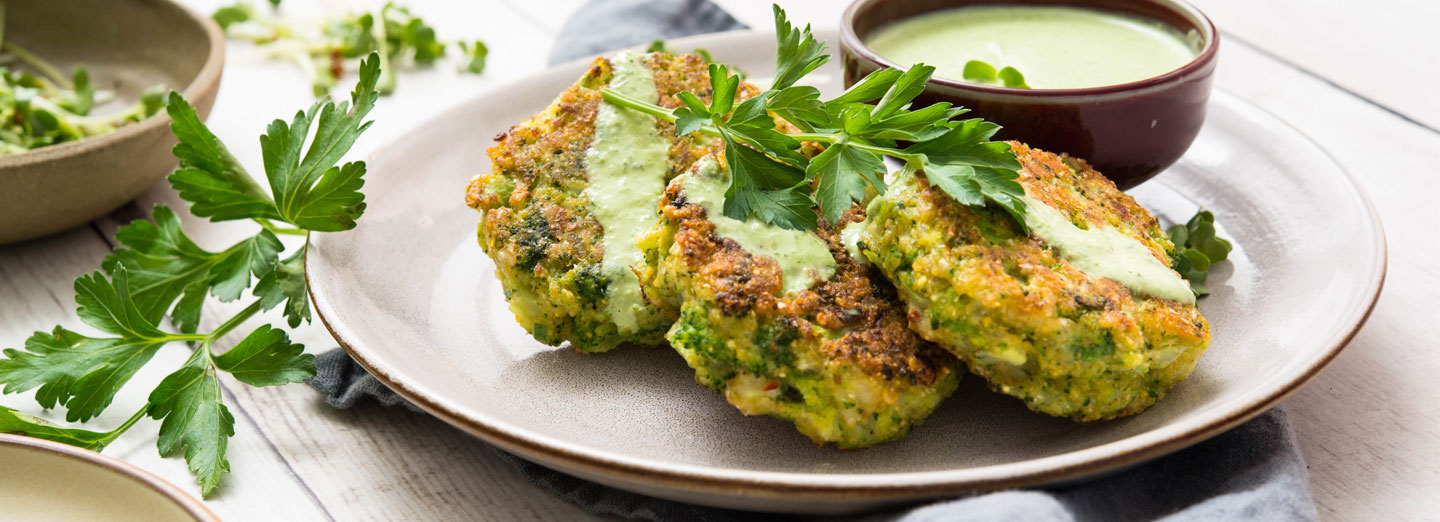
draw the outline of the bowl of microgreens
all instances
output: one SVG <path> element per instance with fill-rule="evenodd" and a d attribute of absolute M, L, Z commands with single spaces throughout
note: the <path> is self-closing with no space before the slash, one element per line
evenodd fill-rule
<path fill-rule="evenodd" d="M 919 63 L 935 67 L 935 73 L 914 101 L 917 108 L 944 101 L 971 110 L 972 115 L 1003 126 L 996 138 L 1019 140 L 1039 149 L 1084 158 L 1122 189 L 1135 186 L 1171 166 L 1189 149 L 1204 122 L 1218 50 L 1219 34 L 1204 13 L 1182 0 L 1027 0 L 1013 3 L 990 0 L 856 0 L 842 16 L 840 42 L 845 85 L 849 86 L 877 70 Z"/>
<path fill-rule="evenodd" d="M 169 172 L 176 162 L 169 149 L 175 144 L 164 110 L 165 92 L 179 91 L 191 102 L 202 119 L 208 114 L 216 96 L 224 57 L 224 38 L 214 22 L 167 0 L 67 0 L 63 2 L 0 2 L 0 245 L 52 234 L 90 221 L 123 205 Z"/>

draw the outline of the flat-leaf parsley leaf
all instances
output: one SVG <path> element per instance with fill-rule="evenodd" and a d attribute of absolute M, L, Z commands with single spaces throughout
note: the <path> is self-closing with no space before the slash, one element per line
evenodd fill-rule
<path fill-rule="evenodd" d="M 770 89 L 733 106 L 739 78 L 717 63 L 710 66 L 712 101 L 707 107 L 695 93 L 678 93 L 683 106 L 671 110 L 606 89 L 601 91 L 606 101 L 676 123 L 676 134 L 702 133 L 722 138 L 726 146 L 725 158 L 731 174 L 723 214 L 738 220 L 754 219 L 784 228 L 809 230 L 820 225 L 812 209 L 818 205 L 822 218 L 836 224 L 853 204 L 885 191 L 883 156 L 904 161 L 909 172 L 923 171 L 932 184 L 958 202 L 968 205 L 997 205 L 1012 215 L 1023 231 L 1023 189 L 1017 180 L 1020 164 L 1006 143 L 989 140 L 1000 127 L 978 119 L 957 119 L 967 111 L 943 102 L 913 110 L 914 99 L 922 93 L 935 68 L 919 63 L 906 70 L 879 70 L 861 79 L 839 96 L 823 102 L 817 89 L 796 83 L 829 60 L 824 44 L 814 38 L 809 28 L 794 28 L 778 5 L 774 7 L 777 42 L 775 79 Z M 825 149 L 812 159 L 799 152 L 804 142 L 822 145 Z M 773 114 L 802 132 L 787 135 L 777 131 Z"/>
<path fill-rule="evenodd" d="M 362 62 L 359 82 L 348 103 L 325 100 L 287 122 L 275 119 L 262 139 L 266 179 L 274 194 L 267 193 L 203 124 L 179 93 L 170 93 L 171 128 L 179 143 L 173 150 L 181 165 L 168 179 L 196 215 L 216 221 L 250 219 L 260 230 L 220 252 L 201 248 L 184 233 L 179 217 L 167 207 L 156 206 L 152 221 L 138 220 L 120 228 L 115 236 L 121 244 L 102 264 L 102 270 L 75 280 L 77 314 L 83 322 L 107 335 L 89 336 L 59 326 L 33 334 L 22 349 L 5 349 L 0 362 L 0 390 L 8 394 L 34 390 L 42 408 L 64 407 L 67 422 L 87 422 L 110 406 L 119 390 L 165 345 L 180 341 L 194 344 L 189 359 L 155 386 L 144 407 L 115 429 L 103 432 L 61 426 L 0 406 L 0 432 L 17 433 L 100 450 L 145 417 L 161 421 L 157 446 L 162 454 L 182 453 L 204 496 L 214 492 L 231 466 L 226 456 L 229 439 L 234 435 L 234 418 L 224 403 L 220 374 L 225 373 L 250 386 L 272 386 L 303 381 L 315 375 L 313 359 L 282 330 L 263 324 L 227 350 L 215 349 L 225 336 L 255 314 L 285 303 L 284 313 L 291 328 L 310 318 L 303 263 L 304 246 L 281 258 L 286 247 L 279 237 L 351 229 L 364 210 L 363 162 L 339 163 L 369 122 L 364 120 L 377 98 L 380 57 L 373 54 Z M 239 300 L 251 288 L 252 302 L 207 333 L 198 333 L 202 308 L 208 294 L 222 301 Z M 430 36 L 418 29 L 406 37 L 423 46 Z M 165 331 L 162 322 L 167 313 L 178 332 Z"/>

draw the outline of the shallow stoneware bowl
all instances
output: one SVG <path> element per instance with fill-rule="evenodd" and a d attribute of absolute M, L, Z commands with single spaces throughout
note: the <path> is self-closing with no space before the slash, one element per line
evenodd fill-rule
<path fill-rule="evenodd" d="M 167 0 L 23 0 L 6 2 L 4 37 L 48 60 L 67 73 L 75 64 L 85 64 L 96 87 L 116 92 L 116 101 L 96 108 L 94 114 L 117 111 L 137 101 L 144 90 L 156 85 L 181 92 L 204 120 L 215 100 L 224 59 L 224 36 L 213 21 Z M 108 134 L 0 157 L 0 245 L 48 235 L 91 221 L 134 198 L 171 170 L 176 163 L 170 151 L 175 141 L 169 130 L 170 119 L 163 112 Z"/>
<path fill-rule="evenodd" d="M 743 416 L 719 394 L 698 384 L 686 362 L 669 347 L 629 347 L 592 355 L 538 344 L 514 321 L 492 263 L 475 241 L 480 215 L 463 204 L 469 178 L 492 168 L 486 150 L 495 135 L 540 110 L 584 72 L 589 61 L 578 61 L 513 81 L 455 105 L 373 154 L 366 177 L 367 211 L 352 231 L 312 235 L 305 265 L 316 315 L 338 342 L 377 378 L 417 406 L 507 451 L 577 477 L 664 498 L 731 508 L 812 513 L 857 511 L 923 499 L 1005 488 L 1067 484 L 1112 472 L 1205 440 L 1262 412 L 1321 372 L 1355 333 L 1374 304 L 1385 273 L 1384 233 L 1373 209 L 1357 185 L 1316 144 L 1256 106 L 1219 91 L 1210 101 L 1210 118 L 1188 154 L 1165 173 L 1131 192 L 1166 224 L 1186 220 L 1201 206 L 1214 212 L 1221 236 L 1233 239 L 1235 251 L 1209 275 L 1211 294 L 1198 305 L 1212 326 L 1213 341 L 1190 377 L 1150 410 L 1122 420 L 1081 424 L 1033 413 L 1013 398 L 988 391 L 983 380 L 970 375 L 938 410 L 903 439 L 852 452 L 817 446 L 785 420 Z M 677 49 L 701 48 L 759 78 L 771 72 L 775 40 L 769 32 L 738 32 L 676 40 Z M 827 65 L 805 79 L 827 98 L 842 91 L 839 66 Z M 833 43 L 836 34 L 819 30 L 816 36 Z"/>
<path fill-rule="evenodd" d="M 0 434 L 0 519 L 33 522 L 219 522 L 218 518 L 198 500 L 151 474 L 123 462 L 91 451 L 33 438 Z"/>
<path fill-rule="evenodd" d="M 884 58 L 863 43 L 876 30 L 894 22 L 940 10 L 983 4 L 1010 4 L 1075 6 L 1105 10 L 1160 21 L 1202 42 L 1196 59 L 1171 73 L 1135 82 L 1102 87 L 1069 89 L 1024 89 L 982 85 L 938 77 L 932 78 L 925 91 L 914 101 L 917 108 L 944 101 L 974 110 L 971 114 L 1003 125 L 998 139 L 1015 139 L 1047 151 L 1064 152 L 1084 158 L 1123 189 L 1130 188 L 1161 172 L 1182 157 L 1198 134 L 1205 117 L 1220 36 L 1210 21 L 1197 9 L 1180 0 L 910 0 L 858 0 L 846 10 L 841 23 L 840 48 L 846 86 L 878 69 L 910 67 Z"/>

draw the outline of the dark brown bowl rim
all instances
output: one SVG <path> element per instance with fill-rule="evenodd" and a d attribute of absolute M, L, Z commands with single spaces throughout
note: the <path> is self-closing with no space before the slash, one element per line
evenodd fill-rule
<path fill-rule="evenodd" d="M 83 154 L 92 150 L 124 141 L 162 126 L 167 126 L 171 121 L 167 112 L 162 110 L 140 121 L 122 127 L 112 132 L 68 142 L 38 148 L 14 154 L 0 155 L 0 174 L 12 168 L 42 163 Z M 201 68 L 185 87 L 182 93 L 187 100 L 193 99 L 219 82 L 223 67 L 226 43 L 223 32 L 212 19 L 172 0 L 156 0 L 156 2 L 177 10 L 199 26 L 205 33 L 209 51 Z"/>
<path fill-rule="evenodd" d="M 14 446 L 34 450 L 80 461 L 84 463 L 104 468 L 149 488 L 178 506 L 192 518 L 201 522 L 220 522 L 219 518 L 200 501 L 172 484 L 151 473 L 120 460 L 96 452 L 42 439 L 10 434 L 0 434 L 0 446 Z"/>
<path fill-rule="evenodd" d="M 1212 63 L 1218 53 L 1220 34 L 1209 17 L 1196 7 L 1184 0 L 1141 0 L 1150 3 L 1174 8 L 1182 14 L 1191 15 L 1203 23 L 1200 28 L 1206 43 L 1199 55 L 1183 66 L 1161 75 L 1126 83 L 1093 87 L 1053 89 L 1028 89 L 985 85 L 932 76 L 930 83 L 949 88 L 991 94 L 1041 98 L 1046 97 L 1070 97 L 1112 94 L 1138 90 L 1179 80 L 1190 75 Z M 883 0 L 856 0 L 847 8 L 842 16 L 840 27 L 840 41 L 843 51 L 852 52 L 866 60 L 888 68 L 903 69 L 907 67 L 882 57 L 863 42 L 854 31 L 854 23 L 861 8 Z M 975 3 L 1006 3 L 1002 0 L 983 0 Z"/>

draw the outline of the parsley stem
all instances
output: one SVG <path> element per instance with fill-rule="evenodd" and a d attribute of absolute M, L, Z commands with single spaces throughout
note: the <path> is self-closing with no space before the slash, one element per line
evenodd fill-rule
<path fill-rule="evenodd" d="M 677 119 L 671 110 L 616 92 L 610 89 L 601 89 L 602 98 L 609 103 L 641 112 L 674 123 Z M 718 137 L 719 133 L 713 129 L 701 129 L 708 134 Z"/>
<path fill-rule="evenodd" d="M 106 433 L 105 436 L 96 442 L 98 447 L 103 448 L 123 434 L 141 419 L 143 418 L 148 410 L 149 405 L 148 403 L 143 407 L 118 427 Z"/>
<path fill-rule="evenodd" d="M 908 154 L 896 149 L 871 144 L 862 139 L 852 139 L 848 136 L 841 134 L 809 133 L 798 133 L 788 135 L 798 141 L 825 143 L 831 144 L 838 143 L 843 140 L 851 147 L 880 155 L 893 157 L 911 163 L 918 163 L 924 161 L 923 154 Z"/>
<path fill-rule="evenodd" d="M 205 334 L 167 334 L 155 340 L 167 342 L 182 341 L 203 341 L 209 337 Z"/>
<path fill-rule="evenodd" d="M 280 227 L 274 224 L 270 220 L 263 218 L 252 218 L 256 223 L 260 225 L 266 230 L 278 235 L 285 235 L 308 236 L 308 231 L 298 228 L 284 227 Z"/>
<path fill-rule="evenodd" d="M 815 133 L 798 133 L 788 135 L 797 141 L 806 142 L 831 143 L 836 143 L 840 138 L 833 134 Z"/>
<path fill-rule="evenodd" d="M 862 150 L 885 156 L 890 156 L 905 161 L 918 167 L 922 166 L 925 158 L 922 154 L 906 153 L 895 149 L 877 146 L 859 141 L 852 141 L 850 145 L 856 148 Z"/>
<path fill-rule="evenodd" d="M 205 337 L 203 343 L 208 353 L 208 347 L 221 337 L 228 333 L 240 324 L 254 315 L 261 309 L 261 304 L 259 300 L 256 300 L 218 327 Z"/>
<path fill-rule="evenodd" d="M 678 119 L 671 110 L 627 96 L 609 89 L 601 89 L 602 98 L 609 103 L 641 112 L 674 123 Z M 838 140 L 833 134 L 808 133 L 794 134 L 791 137 L 801 141 L 807 141 L 827 143 L 833 143 Z M 724 137 L 722 131 L 712 125 L 707 124 L 700 127 L 698 132 L 715 137 Z M 804 122 L 798 118 L 786 118 L 788 122 Z"/>

